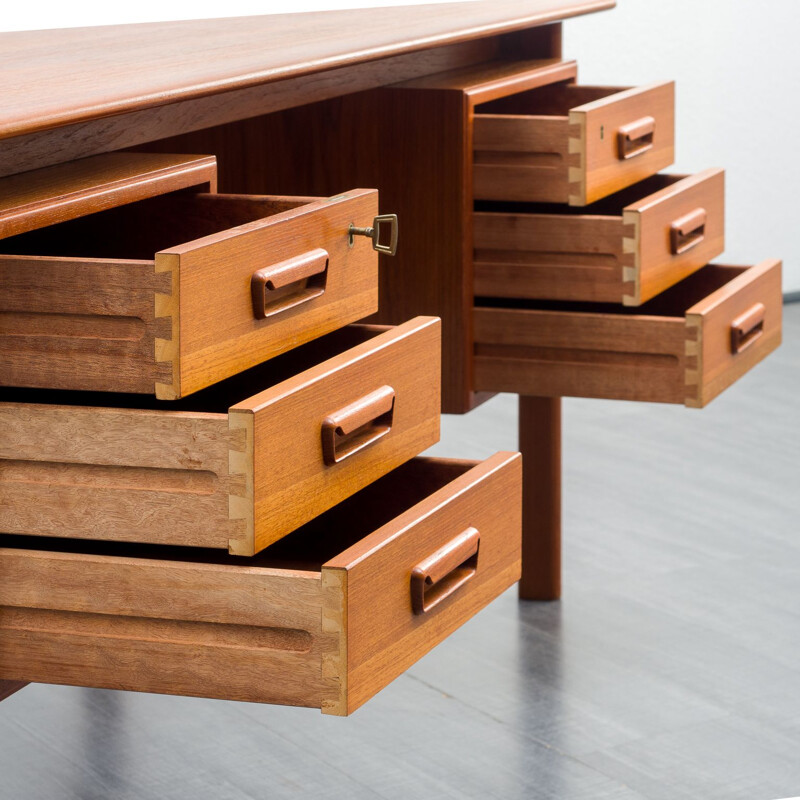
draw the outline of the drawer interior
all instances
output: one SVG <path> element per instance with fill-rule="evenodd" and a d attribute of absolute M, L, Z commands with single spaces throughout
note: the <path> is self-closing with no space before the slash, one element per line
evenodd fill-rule
<path fill-rule="evenodd" d="M 96 258 L 119 258 L 152 260 L 156 252 L 199 239 L 313 202 L 317 198 L 211 194 L 183 190 L 144 200 L 4 239 L 0 244 L 0 252 L 7 255 L 50 256 Z"/>
<path fill-rule="evenodd" d="M 642 305 L 635 307 L 609 303 L 572 302 L 476 297 L 474 305 L 484 307 L 599 314 L 634 317 L 644 317 L 651 316 L 683 320 L 687 311 L 694 305 L 748 270 L 748 266 L 739 266 L 708 264 L 685 279 Z"/>
<path fill-rule="evenodd" d="M 323 565 L 390 521 L 467 472 L 475 466 L 475 462 L 443 459 L 416 458 L 402 465 L 252 557 L 235 556 L 218 549 L 110 542 L 0 534 L 0 547 L 129 558 L 156 559 L 175 562 L 220 564 L 260 568 L 295 569 L 320 572 Z"/>
<path fill-rule="evenodd" d="M 557 82 L 480 104 L 475 107 L 475 113 L 561 117 L 567 118 L 570 110 L 578 106 L 608 97 L 623 91 L 628 88 L 583 86 L 568 82 Z"/>
<path fill-rule="evenodd" d="M 35 404 L 139 409 L 175 412 L 198 412 L 226 414 L 231 406 L 365 342 L 372 340 L 390 328 L 384 326 L 351 325 L 319 338 L 227 379 L 179 400 L 158 400 L 153 395 L 21 388 L 3 388 L 4 401 Z"/>
<path fill-rule="evenodd" d="M 498 201 L 475 201 L 474 208 L 477 212 L 511 213 L 516 214 L 554 214 L 574 216 L 604 216 L 621 217 L 624 209 L 633 204 L 641 201 L 662 190 L 673 186 L 686 178 L 683 174 L 658 173 L 610 195 L 585 206 L 570 206 L 566 204 Z"/>

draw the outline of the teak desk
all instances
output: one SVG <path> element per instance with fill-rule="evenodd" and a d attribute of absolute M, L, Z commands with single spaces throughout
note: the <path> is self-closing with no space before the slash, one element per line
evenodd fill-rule
<path fill-rule="evenodd" d="M 395 261 L 380 265 L 380 309 L 370 322 L 399 324 L 420 313 L 442 318 L 442 411 L 462 414 L 500 390 L 520 394 L 519 442 L 523 457 L 523 599 L 556 599 L 560 593 L 560 397 L 570 395 L 670 402 L 702 407 L 780 343 L 780 264 L 768 261 L 749 268 L 705 264 L 723 250 L 724 176 L 720 169 L 687 176 L 655 174 L 673 162 L 674 88 L 670 82 L 642 88 L 585 87 L 576 83 L 576 63 L 561 59 L 561 19 L 613 7 L 613 0 L 502 0 L 427 6 L 5 34 L 0 37 L 0 79 L 4 101 L 0 116 L 0 178 L 98 155 L 127 149 L 153 153 L 206 153 L 217 157 L 221 193 L 299 195 L 332 198 L 356 185 L 380 191 L 381 210 L 399 214 L 400 244 Z M 21 686 L 0 684 L 0 699 Z"/>

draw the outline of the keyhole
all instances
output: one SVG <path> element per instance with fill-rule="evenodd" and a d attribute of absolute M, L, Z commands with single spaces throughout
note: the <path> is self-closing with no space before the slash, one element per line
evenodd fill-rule
<path fill-rule="evenodd" d="M 600 136 L 601 140 L 605 139 L 604 138 L 604 125 L 601 125 Z"/>

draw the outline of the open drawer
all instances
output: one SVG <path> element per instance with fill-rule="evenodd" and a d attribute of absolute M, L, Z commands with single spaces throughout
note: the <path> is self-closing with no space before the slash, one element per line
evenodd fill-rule
<path fill-rule="evenodd" d="M 350 227 L 370 227 L 379 209 L 375 190 L 356 190 L 330 198 L 250 196 L 178 191 L 147 199 L 0 240 L 0 385 L 156 394 L 162 400 L 185 396 L 376 311 L 378 259 L 367 238 L 351 236 Z"/>
<path fill-rule="evenodd" d="M 703 266 L 724 251 L 724 170 L 710 169 L 691 176 L 658 174 L 585 208 L 532 204 L 483 204 L 474 215 L 474 295 L 516 298 L 621 303 L 628 305 L 640 305 Z"/>
<path fill-rule="evenodd" d="M 478 299 L 474 314 L 475 355 L 474 368 L 476 390 L 503 391 L 542 396 L 573 396 L 667 402 L 702 407 L 775 349 L 781 342 L 782 298 L 780 261 L 769 260 L 752 267 L 708 265 L 639 308 L 598 304 L 531 303 Z"/>
<path fill-rule="evenodd" d="M 674 159 L 674 82 L 627 89 L 584 86 L 566 82 L 557 82 L 476 106 L 473 122 L 473 191 L 475 199 L 513 201 L 566 203 L 583 206 L 643 179 L 670 165 Z"/>
<path fill-rule="evenodd" d="M 0 536 L 0 680 L 21 680 L 315 707 L 332 714 L 348 715 L 520 578 L 521 466 L 518 454 L 500 453 L 481 463 L 432 459 L 412 460 L 248 562 L 213 551 Z"/>
<path fill-rule="evenodd" d="M 438 319 L 419 317 L 395 328 L 355 325 L 336 332 L 180 401 L 159 401 L 149 396 L 9 389 L 0 408 L 0 530 L 7 533 L 219 548 L 241 555 L 252 555 L 438 441 L 439 433 L 440 381 L 440 324 Z"/>

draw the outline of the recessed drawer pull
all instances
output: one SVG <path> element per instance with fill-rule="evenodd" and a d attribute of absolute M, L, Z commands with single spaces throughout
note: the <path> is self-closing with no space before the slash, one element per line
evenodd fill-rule
<path fill-rule="evenodd" d="M 360 228 L 351 223 L 349 230 L 349 245 L 353 248 L 355 236 L 364 236 L 371 239 L 373 248 L 377 252 L 392 256 L 396 253 L 398 238 L 398 222 L 397 215 L 393 214 L 378 215 L 373 218 L 373 227 Z M 388 244 L 380 244 L 380 228 L 381 224 L 385 224 L 389 226 L 390 231 Z"/>
<path fill-rule="evenodd" d="M 655 120 L 652 116 L 646 116 L 619 128 L 618 133 L 618 159 L 626 160 L 640 155 L 652 149 L 654 142 Z"/>
<path fill-rule="evenodd" d="M 310 251 L 256 271 L 251 277 L 251 290 L 254 318 L 259 319 L 267 318 L 307 302 L 322 295 L 325 290 L 329 257 L 328 252 L 320 247 Z"/>
<path fill-rule="evenodd" d="M 413 568 L 411 576 L 411 597 L 413 612 L 418 615 L 429 611 L 455 592 L 476 574 L 480 541 L 479 531 L 473 527 L 469 527 L 453 539 Z"/>
<path fill-rule="evenodd" d="M 673 221 L 670 226 L 670 247 L 672 255 L 679 255 L 688 251 L 702 242 L 705 237 L 705 228 L 707 215 L 706 208 L 697 208 Z"/>
<path fill-rule="evenodd" d="M 331 465 L 341 462 L 386 435 L 392 427 L 395 396 L 394 388 L 385 385 L 325 418 L 322 425 L 322 448 L 324 464 Z"/>
<path fill-rule="evenodd" d="M 731 324 L 731 347 L 732 353 L 737 354 L 744 351 L 763 335 L 764 327 L 765 305 L 759 302 L 755 304 L 747 311 L 734 319 Z"/>

